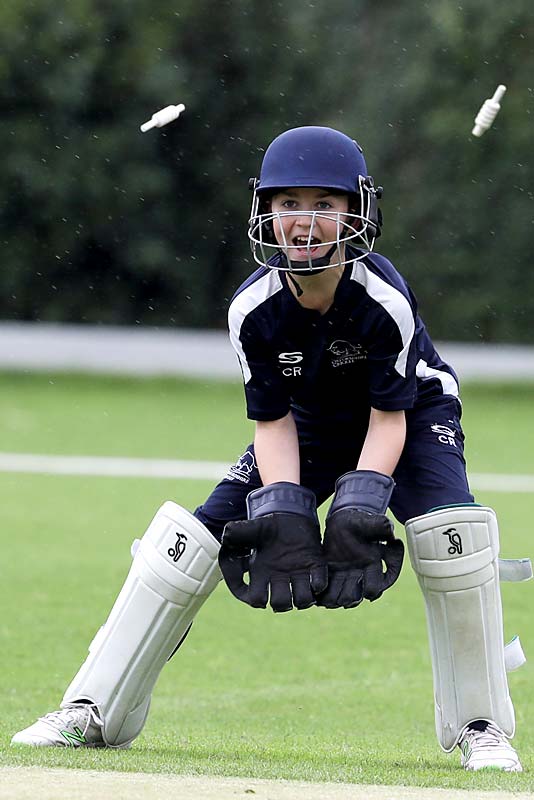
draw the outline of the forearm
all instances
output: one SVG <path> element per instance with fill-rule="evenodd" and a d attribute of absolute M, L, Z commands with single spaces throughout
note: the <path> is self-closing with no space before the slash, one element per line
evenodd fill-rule
<path fill-rule="evenodd" d="M 368 431 L 357 466 L 358 470 L 371 470 L 391 476 L 396 467 L 405 443 L 406 433 L 406 424 L 404 411 L 387 412 L 371 409 Z"/>
<path fill-rule="evenodd" d="M 292 413 L 290 411 L 286 416 L 278 420 L 256 423 L 256 430 L 254 443 L 256 460 L 262 481 L 264 485 L 281 481 L 300 483 L 300 463 L 298 439 L 296 427 Z"/>

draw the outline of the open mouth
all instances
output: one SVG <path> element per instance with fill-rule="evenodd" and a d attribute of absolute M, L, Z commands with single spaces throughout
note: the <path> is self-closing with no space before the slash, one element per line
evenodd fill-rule
<path fill-rule="evenodd" d="M 322 244 L 321 240 L 315 237 L 303 236 L 297 236 L 292 239 L 293 253 L 293 255 L 308 257 L 314 255 Z"/>

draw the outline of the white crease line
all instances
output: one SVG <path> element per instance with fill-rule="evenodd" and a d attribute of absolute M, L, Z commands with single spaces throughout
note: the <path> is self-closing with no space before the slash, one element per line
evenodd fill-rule
<path fill-rule="evenodd" d="M 76 456 L 55 456 L 35 454 L 7 453 L 0 453 L 0 472 L 29 473 L 63 475 L 79 475 L 119 477 L 165 478 L 220 480 L 228 470 L 230 462 L 112 457 Z M 534 475 L 478 473 L 470 473 L 469 479 L 472 489 L 479 491 L 534 493 Z"/>
<path fill-rule="evenodd" d="M 230 462 L 193 461 L 162 459 L 78 456 L 53 456 L 34 454 L 0 453 L 0 472 L 37 473 L 41 474 L 106 476 L 117 477 L 174 478 L 220 480 L 227 473 Z"/>
<path fill-rule="evenodd" d="M 525 493 L 534 492 L 534 475 L 516 474 L 469 473 L 469 482 L 471 487 L 479 491 L 514 492 Z"/>

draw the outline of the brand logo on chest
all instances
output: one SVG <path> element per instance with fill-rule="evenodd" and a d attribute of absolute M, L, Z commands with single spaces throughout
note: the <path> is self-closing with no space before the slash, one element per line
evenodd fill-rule
<path fill-rule="evenodd" d="M 298 364 L 303 361 L 303 353 L 300 351 L 294 351 L 292 352 L 283 352 L 278 355 L 279 364 L 284 366 L 282 370 L 283 375 L 287 377 L 301 375 L 302 373 L 302 367 L 293 365 Z M 285 366 L 290 364 L 292 366 Z"/>

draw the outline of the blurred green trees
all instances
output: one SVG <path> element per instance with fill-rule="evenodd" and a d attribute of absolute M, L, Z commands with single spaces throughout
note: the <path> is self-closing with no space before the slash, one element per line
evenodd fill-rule
<path fill-rule="evenodd" d="M 253 269 L 245 234 L 249 207 L 248 177 L 257 173 L 264 148 L 281 131 L 300 124 L 333 125 L 360 140 L 371 173 L 384 188 L 384 233 L 378 247 L 406 276 L 419 299 L 422 313 L 436 339 L 534 342 L 534 274 L 530 262 L 533 233 L 534 14 L 522 0 L 490 5 L 484 0 L 467 0 L 461 7 L 442 0 L 403 3 L 344 0 L 287 3 L 252 0 L 129 0 L 111 5 L 99 0 L 10 0 L 1 6 L 0 242 L 0 318 L 222 327 L 228 301 L 239 282 Z M 469 135 L 475 113 L 500 82 L 509 87 L 494 128 L 478 141 Z M 142 135 L 138 126 L 162 106 L 183 101 L 187 110 L 177 123 Z"/>

